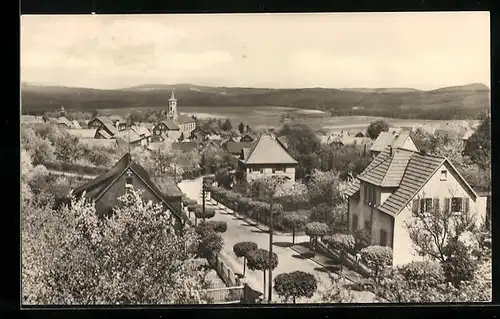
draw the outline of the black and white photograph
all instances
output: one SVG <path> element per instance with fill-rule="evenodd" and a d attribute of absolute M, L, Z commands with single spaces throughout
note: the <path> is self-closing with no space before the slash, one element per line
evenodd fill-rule
<path fill-rule="evenodd" d="M 451 12 L 331 13 L 21 15 L 20 56 L 21 306 L 117 306 L 337 304 L 418 304 L 492 302 L 490 12 Z"/>

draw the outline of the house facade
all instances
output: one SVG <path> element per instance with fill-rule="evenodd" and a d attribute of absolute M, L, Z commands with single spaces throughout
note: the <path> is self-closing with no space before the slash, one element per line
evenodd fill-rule
<path fill-rule="evenodd" d="M 245 178 L 244 182 L 251 182 L 252 180 L 269 176 L 286 176 L 291 180 L 295 180 L 295 170 L 298 165 L 298 163 L 276 139 L 274 136 L 266 135 L 261 135 L 248 147 L 242 149 L 238 163 L 237 171 L 239 172 L 240 178 Z"/>
<path fill-rule="evenodd" d="M 131 186 L 135 189 L 141 191 L 141 195 L 144 200 L 162 204 L 165 210 L 164 212 L 168 217 L 174 226 L 179 229 L 183 227 L 186 219 L 182 209 L 182 193 L 176 185 L 165 190 L 161 190 L 154 184 L 145 170 L 138 164 L 133 161 L 130 154 L 127 153 L 121 160 L 106 173 L 72 190 L 72 194 L 77 197 L 82 196 L 84 192 L 86 198 L 95 202 L 96 213 L 100 216 L 108 216 L 113 212 L 113 208 L 123 205 L 118 198 L 126 194 Z"/>
<path fill-rule="evenodd" d="M 450 210 L 457 217 L 465 214 L 476 217 L 476 223 L 480 227 L 486 218 L 486 197 L 479 197 L 447 159 L 442 157 L 388 147 L 379 154 L 357 178 L 348 191 L 348 212 L 349 224 L 352 231 L 363 228 L 371 235 L 371 245 L 390 246 L 393 250 L 393 266 L 404 264 L 416 260 L 422 260 L 415 250 L 406 225 L 420 215 L 426 213 L 431 214 L 437 210 Z"/>

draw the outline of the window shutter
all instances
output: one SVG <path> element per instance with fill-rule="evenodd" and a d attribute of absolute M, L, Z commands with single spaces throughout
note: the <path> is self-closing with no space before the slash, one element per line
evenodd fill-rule
<path fill-rule="evenodd" d="M 448 213 L 450 209 L 450 198 L 445 198 L 444 201 L 444 205 L 443 210 Z"/>
<path fill-rule="evenodd" d="M 468 213 L 470 208 L 469 207 L 469 198 L 465 197 L 464 199 L 463 197 L 462 204 L 462 210 L 464 213 Z"/>
<path fill-rule="evenodd" d="M 439 203 L 439 198 L 434 198 L 433 201 L 433 206 L 434 212 L 438 213 L 440 208 Z"/>
<path fill-rule="evenodd" d="M 419 213 L 424 213 L 425 211 L 425 199 L 420 199 L 420 209 Z"/>
<path fill-rule="evenodd" d="M 412 205 L 412 214 L 413 216 L 417 216 L 419 211 L 419 201 L 418 199 L 414 199 Z"/>

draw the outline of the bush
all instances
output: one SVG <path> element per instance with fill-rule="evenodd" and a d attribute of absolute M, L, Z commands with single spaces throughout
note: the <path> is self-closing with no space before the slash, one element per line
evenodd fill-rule
<path fill-rule="evenodd" d="M 274 278 L 274 289 L 278 295 L 284 298 L 285 302 L 291 297 L 295 305 L 296 302 L 296 298 L 304 297 L 311 298 L 316 291 L 318 284 L 316 278 L 312 274 L 300 271 L 295 271 L 293 272 L 280 274 Z"/>
<path fill-rule="evenodd" d="M 444 253 L 447 257 L 445 262 L 442 264 L 445 277 L 457 287 L 461 281 L 469 281 L 473 279 L 477 268 L 477 263 L 473 259 L 464 243 L 453 237 L 444 248 Z"/>
<path fill-rule="evenodd" d="M 378 279 L 380 273 L 386 266 L 392 265 L 393 259 L 393 253 L 390 247 L 374 245 L 375 246 L 369 246 L 361 250 L 361 257 L 363 261 L 368 266 L 374 270 L 374 275 L 375 279 Z"/>
<path fill-rule="evenodd" d="M 223 221 L 205 221 L 199 224 L 200 227 L 207 227 L 218 233 L 222 233 L 227 231 L 227 223 Z"/>
<path fill-rule="evenodd" d="M 334 234 L 332 235 L 328 235 L 323 237 L 323 241 L 330 247 L 334 249 L 339 250 L 341 255 L 340 266 L 341 272 L 343 268 L 344 258 L 345 252 L 350 250 L 354 248 L 355 241 L 353 236 L 349 234 Z"/>
<path fill-rule="evenodd" d="M 399 267 L 398 271 L 402 274 L 407 281 L 419 283 L 422 282 L 426 282 L 433 286 L 444 282 L 445 278 L 443 268 L 440 263 L 435 262 L 423 261 L 414 261 Z"/>
<path fill-rule="evenodd" d="M 371 239 L 370 233 L 365 229 L 359 229 L 355 231 L 353 235 L 355 240 L 354 251 L 359 252 L 364 248 L 368 247 L 370 245 Z"/>
<path fill-rule="evenodd" d="M 199 255 L 208 259 L 212 258 L 218 254 L 221 250 L 223 246 L 223 241 L 222 237 L 218 234 L 212 231 L 204 233 L 199 244 L 198 251 Z"/>

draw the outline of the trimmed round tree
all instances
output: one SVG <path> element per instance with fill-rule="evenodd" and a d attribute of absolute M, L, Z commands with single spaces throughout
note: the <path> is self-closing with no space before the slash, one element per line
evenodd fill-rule
<path fill-rule="evenodd" d="M 278 258 L 277 254 L 273 252 L 273 253 L 270 259 L 269 252 L 268 250 L 258 248 L 260 249 L 253 250 L 247 253 L 247 258 L 248 268 L 252 270 L 258 270 L 263 271 L 264 285 L 264 293 L 266 290 L 266 271 L 270 268 L 274 270 L 278 264 Z"/>
<path fill-rule="evenodd" d="M 189 217 L 191 217 L 191 213 L 195 211 L 197 209 L 198 205 L 199 204 L 194 203 L 196 204 L 189 204 L 187 207 L 189 213 Z"/>
<path fill-rule="evenodd" d="M 350 250 L 354 248 L 355 244 L 355 240 L 353 236 L 349 234 L 335 234 L 331 235 L 323 236 L 323 240 L 330 248 L 340 251 L 340 270 L 342 273 L 343 267 L 344 257 L 346 250 Z"/>
<path fill-rule="evenodd" d="M 371 239 L 370 236 L 369 232 L 365 229 L 359 229 L 355 231 L 353 235 L 355 240 L 355 244 L 354 249 L 355 251 L 359 252 L 364 248 L 368 247 L 370 244 Z"/>
<path fill-rule="evenodd" d="M 393 252 L 390 247 L 384 246 L 372 245 L 374 246 L 369 246 L 361 250 L 361 258 L 374 272 L 374 277 L 377 281 L 381 272 L 386 266 L 392 265 L 393 259 Z"/>
<path fill-rule="evenodd" d="M 312 246 L 313 251 L 316 251 L 318 238 L 321 237 L 325 236 L 330 230 L 328 225 L 324 223 L 316 222 L 312 222 L 305 225 L 305 232 L 310 238 L 310 239 Z"/>
<path fill-rule="evenodd" d="M 211 221 L 202 221 L 202 222 L 198 224 L 197 228 L 202 228 L 207 229 L 213 231 L 217 233 L 224 233 L 227 229 L 227 223 L 223 221 L 215 221 L 209 220 Z"/>
<path fill-rule="evenodd" d="M 284 214 L 282 218 L 282 222 L 283 226 L 289 229 L 292 229 L 292 244 L 295 244 L 295 239 L 296 231 L 301 229 L 307 224 L 308 218 L 307 216 L 298 212 L 294 212 L 290 214 Z"/>
<path fill-rule="evenodd" d="M 312 274 L 301 271 L 295 271 L 293 272 L 280 274 L 274 278 L 274 289 L 279 296 L 285 299 L 286 303 L 290 297 L 295 305 L 296 301 L 296 298 L 304 297 L 311 298 L 317 289 L 318 283 L 316 277 Z"/>
<path fill-rule="evenodd" d="M 213 231 L 209 231 L 201 235 L 201 240 L 198 247 L 198 252 L 199 256 L 209 259 L 214 258 L 221 250 L 224 244 L 223 239 L 221 236 Z"/>
<path fill-rule="evenodd" d="M 246 268 L 246 264 L 247 254 L 251 251 L 258 249 L 258 245 L 256 243 L 252 242 L 239 242 L 233 246 L 233 251 L 238 258 L 239 258 L 243 257 L 244 259 L 243 278 L 245 276 Z"/>
<path fill-rule="evenodd" d="M 203 219 L 204 222 L 207 219 L 213 218 L 215 215 L 215 209 L 205 207 L 205 211 L 203 211 L 203 207 L 200 205 L 199 204 L 195 211 L 195 226 L 197 222 L 197 219 Z"/>

